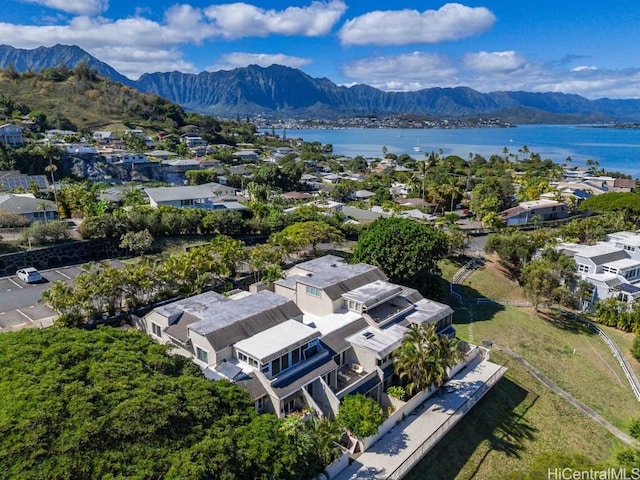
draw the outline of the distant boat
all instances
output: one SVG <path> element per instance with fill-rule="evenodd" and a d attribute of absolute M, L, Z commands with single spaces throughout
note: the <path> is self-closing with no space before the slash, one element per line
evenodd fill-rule
<path fill-rule="evenodd" d="M 420 152 L 422 151 L 420 146 L 419 145 L 419 139 L 417 139 L 417 145 L 413 147 L 413 151 L 416 152 Z"/>

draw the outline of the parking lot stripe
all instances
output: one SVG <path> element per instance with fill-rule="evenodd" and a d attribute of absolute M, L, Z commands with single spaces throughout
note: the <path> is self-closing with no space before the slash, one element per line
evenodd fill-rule
<path fill-rule="evenodd" d="M 11 278 L 7 278 L 7 280 L 8 280 L 21 289 L 25 288 L 24 287 L 16 282 L 12 279 Z"/>
<path fill-rule="evenodd" d="M 20 310 L 18 309 L 16 309 L 16 313 L 17 312 L 29 320 L 29 321 L 34 322 L 34 320 L 26 314 Z"/>
<path fill-rule="evenodd" d="M 54 271 L 67 279 L 71 279 L 71 277 L 58 270 L 56 270 Z"/>

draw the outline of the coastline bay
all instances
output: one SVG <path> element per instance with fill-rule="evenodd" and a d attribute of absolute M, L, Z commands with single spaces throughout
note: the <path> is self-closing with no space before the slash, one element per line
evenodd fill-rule
<path fill-rule="evenodd" d="M 619 171 L 640 179 L 640 129 L 622 129 L 559 125 L 526 125 L 512 128 L 432 129 L 371 129 L 357 128 L 335 129 L 295 129 L 286 131 L 287 138 L 301 138 L 309 142 L 317 141 L 333 145 L 335 154 L 353 157 L 359 155 L 366 157 L 382 156 L 382 147 L 386 146 L 389 153 L 400 154 L 406 153 L 415 158 L 423 158 L 424 154 L 442 149 L 445 155 L 458 155 L 466 159 L 472 153 L 488 157 L 493 154 L 502 155 L 505 147 L 513 154 L 526 145 L 530 151 L 540 154 L 542 158 L 549 158 L 561 164 L 570 156 L 574 165 L 584 166 L 587 159 L 596 160 L 606 171 Z M 421 151 L 416 153 L 413 147 L 419 147 Z"/>

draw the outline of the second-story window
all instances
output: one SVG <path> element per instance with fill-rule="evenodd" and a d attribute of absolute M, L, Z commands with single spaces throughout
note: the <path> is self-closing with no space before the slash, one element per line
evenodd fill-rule
<path fill-rule="evenodd" d="M 197 360 L 203 363 L 208 364 L 208 351 L 205 350 L 197 346 L 196 347 L 196 356 Z"/>
<path fill-rule="evenodd" d="M 310 286 L 306 286 L 306 293 L 313 296 L 320 297 L 321 295 L 321 290 L 315 287 Z"/>

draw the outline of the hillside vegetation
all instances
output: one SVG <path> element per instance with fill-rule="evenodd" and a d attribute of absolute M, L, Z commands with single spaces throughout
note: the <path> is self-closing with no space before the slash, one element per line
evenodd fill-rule
<path fill-rule="evenodd" d="M 143 128 L 148 135 L 161 131 L 180 133 L 186 128 L 198 127 L 202 136 L 211 142 L 231 142 L 239 136 L 244 138 L 252 133 L 252 126 L 238 122 L 220 121 L 208 116 L 188 113 L 180 106 L 154 94 L 144 94 L 134 88 L 103 78 L 85 64 L 81 64 L 73 70 L 63 66 L 44 69 L 38 73 L 28 72 L 21 74 L 11 68 L 0 70 L 0 110 L 8 119 L 28 117 L 36 122 L 35 129 L 54 128 L 84 132 L 102 129 L 112 124 L 122 124 L 130 128 Z"/>

